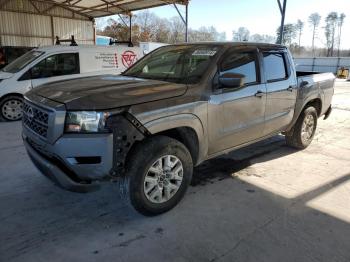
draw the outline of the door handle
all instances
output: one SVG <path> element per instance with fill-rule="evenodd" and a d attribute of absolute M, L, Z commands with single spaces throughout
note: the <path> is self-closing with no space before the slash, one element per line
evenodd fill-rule
<path fill-rule="evenodd" d="M 293 92 L 293 86 L 289 86 L 287 89 L 287 91 Z"/>
<path fill-rule="evenodd" d="M 257 97 L 261 98 L 264 94 L 264 92 L 260 90 L 255 93 L 255 97 Z"/>

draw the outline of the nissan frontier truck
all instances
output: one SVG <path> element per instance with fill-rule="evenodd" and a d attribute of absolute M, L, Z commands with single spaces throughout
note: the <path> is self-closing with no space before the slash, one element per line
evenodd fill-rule
<path fill-rule="evenodd" d="M 284 133 L 287 145 L 300 149 L 306 148 L 311 142 L 315 134 L 318 118 L 327 118 L 331 112 L 331 103 L 335 78 L 332 73 L 313 74 L 308 72 L 297 72 L 290 53 L 285 46 L 270 44 L 242 43 L 227 43 L 202 43 L 180 44 L 162 47 L 145 56 L 121 75 L 106 75 L 80 78 L 45 84 L 25 94 L 23 110 L 23 140 L 28 153 L 36 167 L 57 185 L 67 190 L 79 192 L 86 192 L 98 189 L 104 181 L 119 181 L 123 193 L 138 211 L 146 215 L 156 215 L 170 210 L 182 199 L 191 181 L 193 168 L 204 161 L 278 134 Z"/>

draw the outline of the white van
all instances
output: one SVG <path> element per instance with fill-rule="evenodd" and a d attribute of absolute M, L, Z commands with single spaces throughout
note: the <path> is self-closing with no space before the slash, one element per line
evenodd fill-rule
<path fill-rule="evenodd" d="M 36 87 L 45 83 L 87 76 L 106 74 L 119 74 L 125 70 L 143 56 L 141 49 L 138 47 L 116 46 L 59 46 L 43 47 L 34 49 L 15 60 L 0 71 L 0 118 L 9 121 L 19 120 L 22 116 L 22 95 L 31 89 Z"/>

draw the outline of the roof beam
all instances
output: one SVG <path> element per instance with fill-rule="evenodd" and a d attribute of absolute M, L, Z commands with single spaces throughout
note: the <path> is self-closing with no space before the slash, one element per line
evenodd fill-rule
<path fill-rule="evenodd" d="M 110 15 L 123 14 L 130 15 L 131 11 L 135 11 L 164 5 L 177 4 L 184 4 L 188 3 L 188 0 L 160 0 L 156 1 L 136 0 L 99 0 L 96 5 L 86 6 L 79 5 L 83 0 L 65 0 L 61 1 L 57 0 L 27 0 L 39 14 L 49 14 L 49 11 L 55 8 L 55 7 L 59 7 L 72 12 L 72 17 L 75 14 L 82 16 L 91 20 L 92 18 Z M 15 0 L 0 0 L 0 10 L 8 1 L 17 1 Z M 45 3 L 49 5 L 43 8 L 37 3 Z"/>
<path fill-rule="evenodd" d="M 86 14 L 90 12 L 103 12 L 107 13 L 104 15 L 114 15 L 117 13 L 112 12 L 105 8 L 96 9 L 96 8 L 89 7 L 85 8 L 78 6 L 72 6 L 72 8 L 79 8 L 78 12 L 80 12 Z"/>
<path fill-rule="evenodd" d="M 105 3 L 106 3 L 107 7 L 108 10 L 108 6 L 109 4 L 114 7 L 119 9 L 124 12 L 126 12 L 125 9 L 122 8 L 117 5 L 116 5 L 112 2 L 108 2 L 105 0 L 100 0 Z"/>
<path fill-rule="evenodd" d="M 29 0 L 29 2 L 40 15 L 42 11 L 40 10 L 39 9 L 32 0 Z"/>
<path fill-rule="evenodd" d="M 92 11 L 105 12 L 107 16 L 108 15 L 114 15 L 119 12 L 113 12 L 109 11 L 106 7 L 108 2 L 106 1 L 101 1 L 105 3 L 97 5 L 91 7 L 87 7 L 76 5 L 78 3 L 82 0 L 78 0 L 74 3 L 70 3 L 72 2 L 68 0 L 64 2 L 60 3 L 50 0 L 31 0 L 33 1 L 49 3 L 52 3 L 53 5 L 61 7 L 67 9 L 80 15 L 88 15 L 85 13 L 88 13 Z M 117 6 L 113 5 L 113 7 L 117 8 L 122 11 L 124 12 L 124 9 L 121 8 Z M 92 18 L 92 15 L 87 17 Z M 99 7 L 105 7 L 103 8 L 97 8 Z M 80 10 L 72 9 L 76 8 Z"/>
<path fill-rule="evenodd" d="M 90 19 L 94 18 L 93 17 L 76 10 L 75 10 L 71 8 L 67 5 L 61 4 L 52 0 L 34 0 L 32 1 L 46 3 L 51 3 L 62 8 L 72 12 L 74 15 L 74 13 L 88 18 Z"/>
<path fill-rule="evenodd" d="M 54 4 L 53 4 L 47 8 L 43 10 L 42 11 L 43 14 L 47 14 L 47 12 L 51 10 L 57 6 Z"/>

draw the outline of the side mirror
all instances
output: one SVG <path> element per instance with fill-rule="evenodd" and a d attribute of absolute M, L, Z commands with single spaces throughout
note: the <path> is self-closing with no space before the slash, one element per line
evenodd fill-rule
<path fill-rule="evenodd" d="M 244 84 L 244 80 L 245 76 L 241 74 L 231 73 L 225 73 L 219 76 L 219 82 L 221 86 L 225 87 L 236 88 L 240 87 Z"/>

